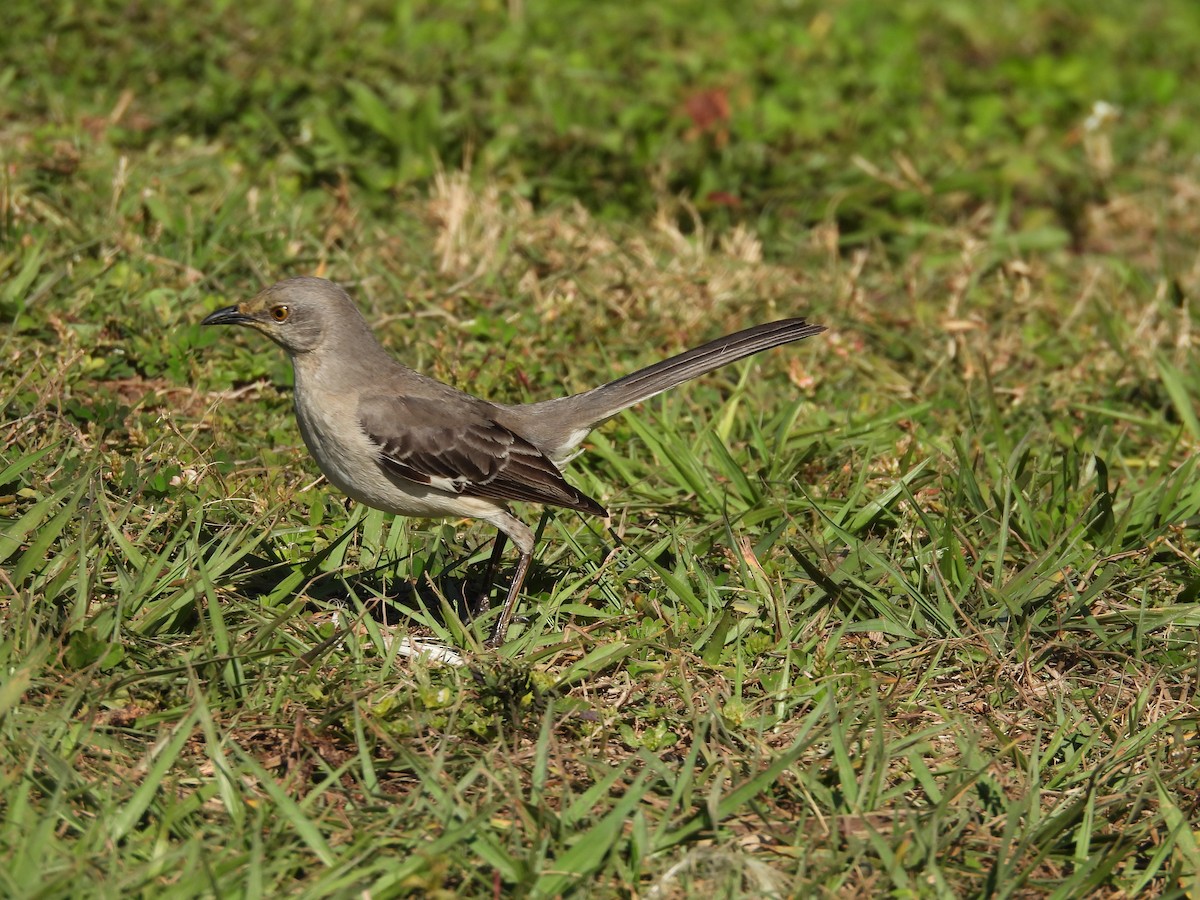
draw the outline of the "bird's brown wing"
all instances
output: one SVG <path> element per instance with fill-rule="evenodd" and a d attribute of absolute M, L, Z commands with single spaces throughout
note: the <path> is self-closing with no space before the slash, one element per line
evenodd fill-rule
<path fill-rule="evenodd" d="M 606 517 L 607 512 L 601 505 L 568 483 L 553 462 L 527 440 L 490 418 L 488 404 L 458 395 L 435 398 L 388 395 L 378 395 L 361 398 L 357 413 L 364 432 L 379 448 L 378 462 L 386 471 L 406 479 L 463 495 L 504 501 L 515 500 L 559 506 Z"/>

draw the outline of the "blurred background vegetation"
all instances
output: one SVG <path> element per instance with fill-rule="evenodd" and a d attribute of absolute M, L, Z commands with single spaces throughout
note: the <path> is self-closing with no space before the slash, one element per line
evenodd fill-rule
<path fill-rule="evenodd" d="M 971 2 L 713 4 L 680 0 L 632 9 L 608 3 L 381 3 L 209 4 L 106 2 L 16 5 L 3 34 L 8 125 L 43 154 L 48 181 L 101 144 L 118 152 L 143 153 L 190 144 L 209 145 L 253 183 L 270 176 L 296 192 L 348 180 L 375 214 L 386 214 L 390 197 L 427 186 L 436 166 L 470 165 L 539 203 L 576 199 L 597 214 L 618 219 L 651 214 L 663 193 L 685 194 L 711 222 L 751 221 L 775 254 L 786 254 L 814 223 L 836 220 L 845 245 L 880 239 L 899 257 L 986 203 L 1010 208 L 1015 230 L 1034 246 L 1079 245 L 1086 237 L 1084 209 L 1109 191 L 1143 186 L 1151 161 L 1164 183 L 1197 153 L 1197 7 L 1183 0 L 979 4 Z M 1098 100 L 1119 108 L 1121 141 L 1104 165 L 1088 164 L 1083 125 Z"/>

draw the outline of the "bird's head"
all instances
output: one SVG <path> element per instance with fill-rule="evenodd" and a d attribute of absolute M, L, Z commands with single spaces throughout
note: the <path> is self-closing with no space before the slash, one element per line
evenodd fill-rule
<path fill-rule="evenodd" d="M 201 325 L 245 325 L 260 331 L 293 356 L 314 350 L 346 328 L 366 328 L 357 309 L 344 290 L 327 280 L 313 277 L 297 277 L 284 280 L 264 289 L 248 300 L 215 311 L 202 320 Z"/>

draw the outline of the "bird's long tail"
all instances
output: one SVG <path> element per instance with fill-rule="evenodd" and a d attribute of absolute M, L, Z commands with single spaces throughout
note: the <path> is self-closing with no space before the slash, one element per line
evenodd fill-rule
<path fill-rule="evenodd" d="M 571 396 L 515 408 L 528 424 L 528 432 L 537 434 L 540 446 L 555 458 L 561 458 L 579 444 L 590 430 L 626 409 L 683 383 L 726 365 L 763 351 L 810 337 L 825 331 L 825 326 L 809 324 L 802 318 L 793 318 L 763 324 L 722 337 L 591 390 Z"/>

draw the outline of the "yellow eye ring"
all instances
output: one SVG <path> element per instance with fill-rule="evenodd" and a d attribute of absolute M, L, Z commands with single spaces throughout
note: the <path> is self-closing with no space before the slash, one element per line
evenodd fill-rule
<path fill-rule="evenodd" d="M 276 322 L 281 323 L 288 319 L 290 311 L 287 305 L 277 305 L 271 308 L 270 313 L 271 316 Z"/>

